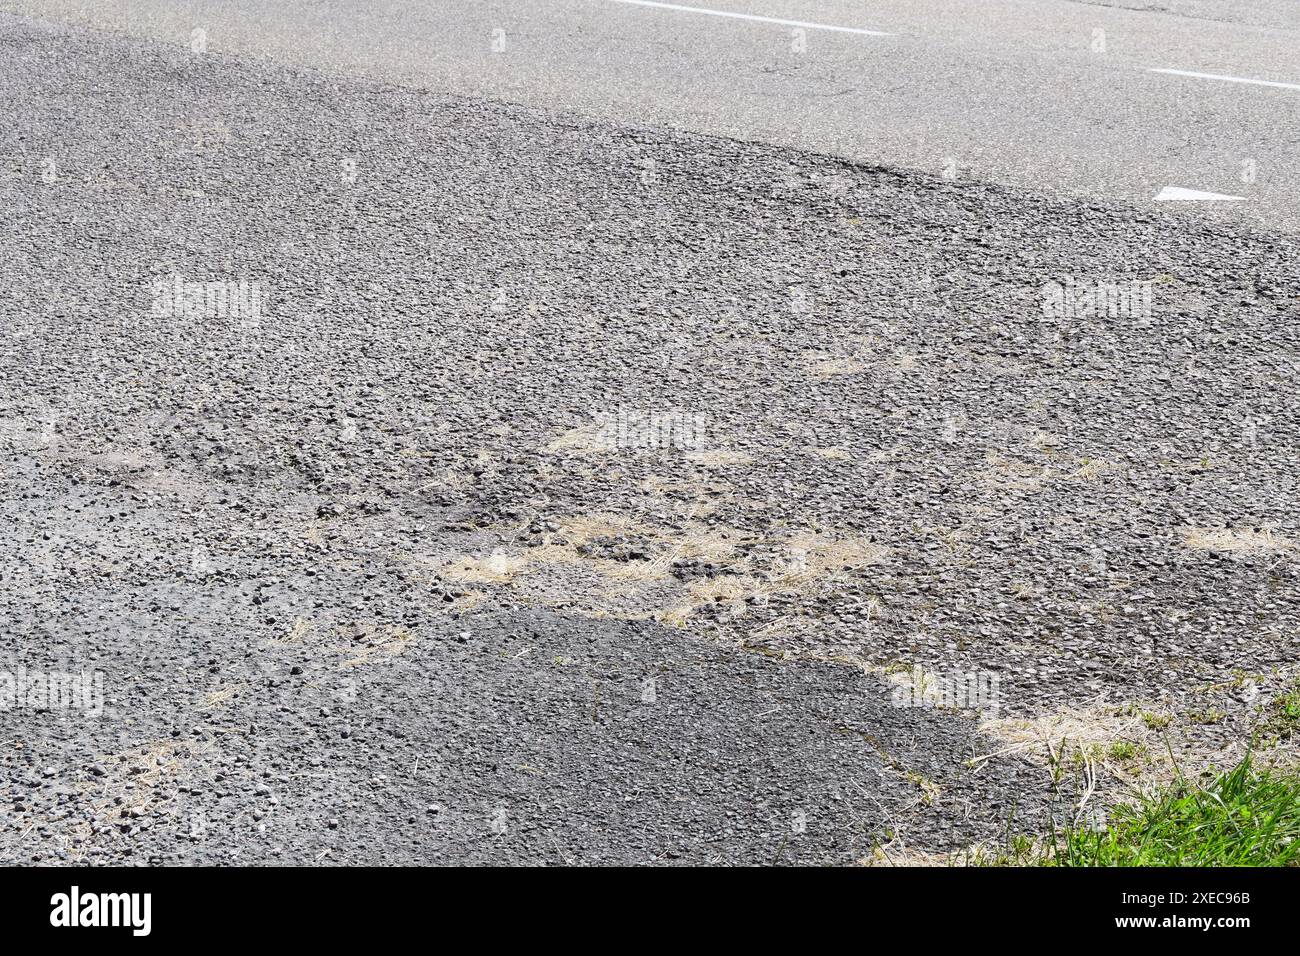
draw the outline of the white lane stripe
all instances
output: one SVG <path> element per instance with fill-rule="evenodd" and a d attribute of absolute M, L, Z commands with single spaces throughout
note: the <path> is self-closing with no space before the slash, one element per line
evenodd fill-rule
<path fill-rule="evenodd" d="M 1300 84 L 1294 84 L 1262 80 L 1171 69 L 1150 69 L 1149 72 L 1223 81 L 1254 85 L 1300 90 Z"/>
<path fill-rule="evenodd" d="M 1166 186 L 1154 197 L 1154 201 L 1162 202 L 1167 201 L 1243 201 L 1245 197 L 1195 190 L 1182 187 Z"/>
<path fill-rule="evenodd" d="M 872 30 L 775 18 L 668 3 L 656 2 L 652 0 L 608 0 L 613 2 L 675 11 L 693 13 L 794 27 L 873 36 L 893 36 L 896 34 Z"/>

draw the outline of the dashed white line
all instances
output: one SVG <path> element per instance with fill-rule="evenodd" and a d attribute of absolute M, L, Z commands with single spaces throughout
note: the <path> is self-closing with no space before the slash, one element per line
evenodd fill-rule
<path fill-rule="evenodd" d="M 1148 72 L 1215 80 L 1296 90 L 1300 90 L 1300 84 L 1287 83 L 1204 73 L 1172 69 L 1150 69 Z"/>
<path fill-rule="evenodd" d="M 1154 201 L 1160 202 L 1169 201 L 1243 201 L 1245 197 L 1195 190 L 1182 187 L 1166 186 L 1154 197 Z"/>
<path fill-rule="evenodd" d="M 775 18 L 742 13 L 646 0 L 609 0 L 609 2 L 699 14 L 793 27 L 872 36 L 895 36 L 891 33 L 859 28 Z"/>

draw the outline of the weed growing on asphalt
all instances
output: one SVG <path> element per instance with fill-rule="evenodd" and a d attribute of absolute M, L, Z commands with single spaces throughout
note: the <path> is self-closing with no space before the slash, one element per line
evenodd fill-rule
<path fill-rule="evenodd" d="M 1296 681 L 1290 689 L 1277 695 L 1270 703 L 1256 730 L 1256 736 L 1259 741 L 1269 744 L 1290 740 L 1294 737 L 1300 737 L 1300 681 Z"/>
<path fill-rule="evenodd" d="M 1149 712 L 1143 712 L 1141 715 L 1144 723 L 1149 729 L 1156 730 L 1160 730 L 1165 728 L 1171 723 L 1171 717 L 1168 715 Z"/>
<path fill-rule="evenodd" d="M 1107 751 L 1107 756 L 1115 760 L 1123 762 L 1131 761 L 1135 759 L 1139 756 L 1140 750 L 1139 746 L 1130 741 L 1116 741 L 1110 745 Z"/>

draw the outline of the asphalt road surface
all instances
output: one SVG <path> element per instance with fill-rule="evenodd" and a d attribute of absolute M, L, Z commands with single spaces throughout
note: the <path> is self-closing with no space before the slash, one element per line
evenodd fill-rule
<path fill-rule="evenodd" d="M 1197 0 L 1076 2 L 1072 0 L 748 0 L 671 4 L 608 0 L 534 0 L 353 3 L 243 0 L 109 0 L 91 5 L 71 0 L 4 0 L 0 9 L 65 17 L 129 34 L 185 44 L 202 29 L 209 51 L 246 53 L 346 74 L 387 79 L 432 90 L 491 97 L 638 125 L 693 130 L 814 150 L 861 161 L 1147 206 L 1166 186 L 1238 197 L 1242 200 L 1178 205 L 1178 213 L 1296 230 L 1300 223 L 1300 9 L 1290 0 Z"/>
<path fill-rule="evenodd" d="M 1296 91 L 1145 72 L 1156 65 L 1287 82 L 1285 5 L 1172 4 L 1165 14 L 1085 4 L 980 4 L 980 14 L 916 5 L 783 4 L 760 15 L 874 29 L 892 36 L 808 30 L 808 52 L 792 55 L 783 25 L 595 1 L 493 8 L 282 4 L 239 26 L 240 4 L 98 6 L 85 24 L 0 13 L 0 199 L 12 225 L 0 234 L 0 556 L 0 862 L 931 863 L 1016 833 L 1098 818 L 1132 785 L 1235 759 L 1296 673 L 1299 284 L 1283 158 Z M 1247 194 L 1239 203 L 1150 203 L 1164 185 Z M 1260 175 L 1239 183 L 1237 136 Z M 1106 54 L 1089 50 L 1092 23 L 1106 29 Z M 952 178 L 934 157 L 968 156 Z"/>

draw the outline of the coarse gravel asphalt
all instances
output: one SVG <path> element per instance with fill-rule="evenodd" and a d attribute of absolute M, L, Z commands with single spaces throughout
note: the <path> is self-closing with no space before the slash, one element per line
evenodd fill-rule
<path fill-rule="evenodd" d="M 1146 211 L 878 168 L 772 146 L 650 129 L 316 73 L 0 14 L 1 196 L 10 226 L 0 235 L 0 490 L 3 496 L 0 663 L 12 673 L 99 673 L 103 711 L 17 707 L 0 714 L 0 863 L 854 863 L 880 854 L 952 852 L 1070 811 L 1041 760 L 1006 743 L 1006 723 L 1078 710 L 1159 713 L 1188 760 L 1240 746 L 1297 661 L 1296 368 L 1300 286 L 1294 239 Z M 262 315 L 159 315 L 155 287 L 184 281 L 252 283 L 267 294 Z M 1150 281 L 1152 309 L 1119 316 L 1045 314 L 1044 285 Z M 984 711 L 900 705 L 898 677 L 918 666 L 931 675 L 995 675 L 997 692 Z"/>

